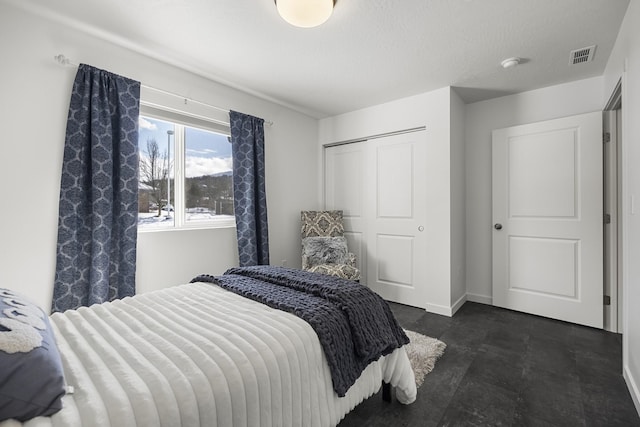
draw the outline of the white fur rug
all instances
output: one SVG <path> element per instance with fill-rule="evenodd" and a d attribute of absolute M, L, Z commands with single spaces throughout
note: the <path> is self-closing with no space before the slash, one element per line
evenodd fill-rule
<path fill-rule="evenodd" d="M 426 375 L 432 371 L 438 358 L 442 356 L 446 347 L 445 343 L 437 339 L 426 336 L 406 329 L 405 331 L 411 342 L 405 347 L 414 372 L 417 387 L 421 386 Z"/>

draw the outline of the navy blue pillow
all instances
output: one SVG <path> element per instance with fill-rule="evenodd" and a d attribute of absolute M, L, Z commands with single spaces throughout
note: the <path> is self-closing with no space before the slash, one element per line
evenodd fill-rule
<path fill-rule="evenodd" d="M 60 356 L 48 317 L 39 307 L 12 291 L 0 287 L 0 421 L 12 418 L 23 422 L 38 416 L 49 416 L 62 409 L 62 398 L 65 393 L 63 370 Z"/>

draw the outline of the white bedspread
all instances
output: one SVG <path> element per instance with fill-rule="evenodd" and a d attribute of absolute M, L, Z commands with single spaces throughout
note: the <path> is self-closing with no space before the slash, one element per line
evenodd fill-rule
<path fill-rule="evenodd" d="M 24 427 L 41 426 L 69 427 L 74 426 L 236 426 L 334 426 L 361 401 L 378 391 L 383 380 L 396 386 L 396 398 L 402 403 L 412 403 L 417 395 L 414 376 L 404 347 L 370 365 L 343 398 L 338 398 L 333 390 L 328 366 L 316 334 L 308 324 L 295 316 L 247 299 L 210 284 L 197 283 L 179 286 L 110 303 L 51 316 L 63 362 L 66 380 L 75 392 L 64 397 L 64 409 L 50 418 L 41 417 L 24 423 Z M 21 424 L 9 421 L 0 425 L 6 427 Z"/>

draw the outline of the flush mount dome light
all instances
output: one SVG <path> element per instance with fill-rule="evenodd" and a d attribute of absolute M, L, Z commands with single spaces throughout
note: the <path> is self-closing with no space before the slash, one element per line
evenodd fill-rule
<path fill-rule="evenodd" d="M 286 21 L 290 24 L 298 27 L 307 28 L 315 27 L 320 25 L 328 20 L 332 13 L 334 5 L 334 0 L 274 0 L 279 14 Z"/>

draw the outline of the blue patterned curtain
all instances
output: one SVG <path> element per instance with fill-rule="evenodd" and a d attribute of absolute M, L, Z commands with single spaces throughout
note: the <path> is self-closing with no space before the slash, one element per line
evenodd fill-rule
<path fill-rule="evenodd" d="M 269 265 L 269 252 L 266 197 L 265 184 L 264 127 L 264 120 L 230 110 L 230 122 L 233 165 L 234 207 L 235 212 L 240 266 Z"/>
<path fill-rule="evenodd" d="M 81 63 L 78 69 L 71 96 L 66 132 L 60 196 L 56 269 L 52 310 L 54 312 L 105 302 L 135 294 L 135 275 L 138 197 L 138 123 L 140 92 L 140 83 Z"/>

